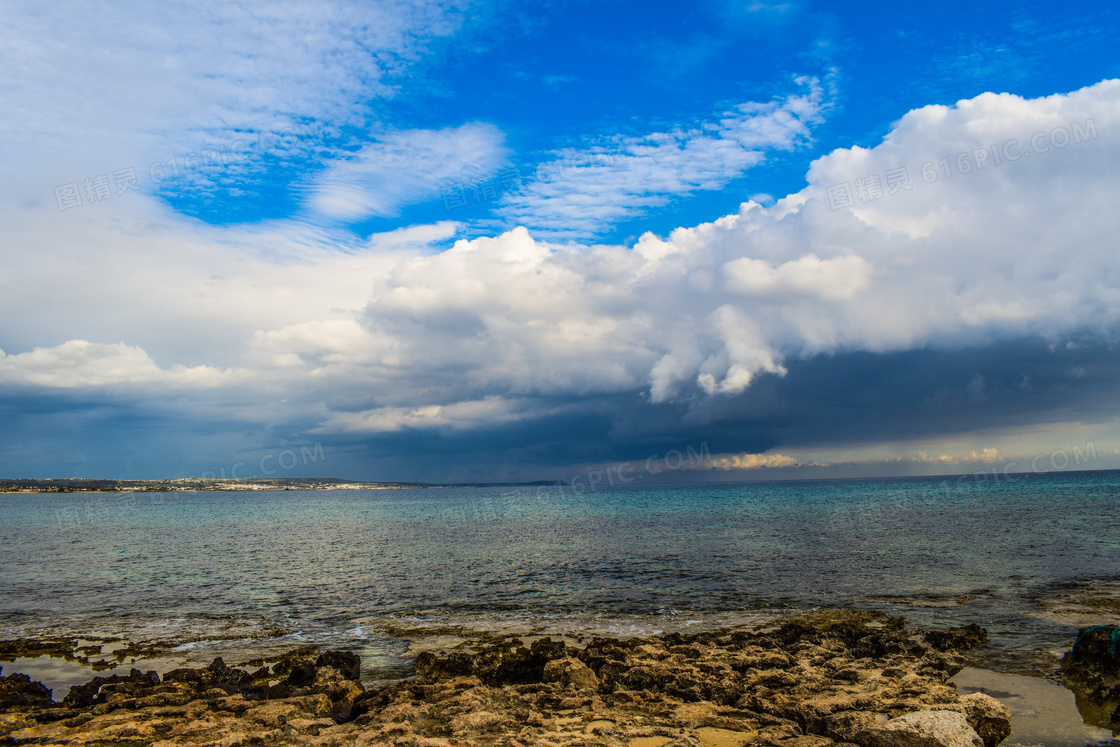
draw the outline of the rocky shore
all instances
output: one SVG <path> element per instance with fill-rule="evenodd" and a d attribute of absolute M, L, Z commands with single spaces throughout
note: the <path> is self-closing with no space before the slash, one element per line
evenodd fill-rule
<path fill-rule="evenodd" d="M 269 665 L 258 661 L 232 668 L 219 659 L 206 668 L 100 677 L 54 701 L 49 690 L 19 674 L 0 677 L 0 738 L 9 744 L 84 745 L 389 745 L 424 747 L 469 747 L 475 745 L 606 745 L 626 747 L 742 746 L 805 747 L 994 747 L 1010 733 L 1010 713 L 1000 702 L 980 692 L 962 697 L 947 680 L 963 666 L 962 652 L 987 640 L 979 626 L 933 631 L 905 627 L 901 619 L 867 611 L 823 611 L 792 616 L 762 630 L 717 632 L 619 640 L 598 638 L 580 646 L 545 638 L 529 641 L 511 637 L 482 639 L 449 651 L 426 651 L 415 658 L 416 677 L 363 688 L 358 657 L 352 653 L 297 651 Z"/>

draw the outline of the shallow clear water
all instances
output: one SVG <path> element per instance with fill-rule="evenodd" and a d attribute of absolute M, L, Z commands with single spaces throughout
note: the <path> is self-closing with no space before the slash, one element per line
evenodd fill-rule
<path fill-rule="evenodd" d="M 962 694 L 983 692 L 999 700 L 1011 711 L 1012 732 L 999 747 L 1031 747 L 1038 744 L 1047 747 L 1082 747 L 1086 745 L 1104 744 L 1113 747 L 1119 740 L 1113 740 L 1110 730 L 1088 725 L 1083 721 L 1078 709 L 1074 693 L 1055 683 L 1042 678 L 994 672 L 967 667 L 951 680 Z"/>
<path fill-rule="evenodd" d="M 903 613 L 914 623 L 980 622 L 1006 647 L 1066 646 L 1074 628 L 1034 617 L 1035 598 L 1071 580 L 1120 576 L 1120 473 L 1068 473 L 980 481 L 970 478 L 769 483 L 575 491 L 569 488 L 234 492 L 108 495 L 0 495 L 0 639 L 47 632 L 155 638 L 238 638 L 242 647 L 272 645 L 267 626 L 277 625 L 293 631 L 288 637 L 392 655 L 392 637 L 378 630 L 387 620 L 413 624 L 456 621 L 475 627 L 538 627 L 621 633 L 712 626 L 756 619 L 766 607 L 868 605 Z M 981 598 L 953 607 L 949 597 L 981 591 Z M 190 643 L 207 655 L 230 643 Z"/>

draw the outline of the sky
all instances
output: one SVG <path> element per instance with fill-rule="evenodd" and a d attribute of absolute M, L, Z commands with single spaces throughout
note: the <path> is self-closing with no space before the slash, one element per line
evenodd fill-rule
<path fill-rule="evenodd" d="M 837 3 L 698 0 L 695 4 L 490 0 L 46 3 L 4 0 L 0 37 L 0 478 L 336 477 L 388 481 L 723 481 L 969 473 L 995 480 L 1014 473 L 1120 468 L 1120 209 L 1120 11 L 1109 3 Z"/>

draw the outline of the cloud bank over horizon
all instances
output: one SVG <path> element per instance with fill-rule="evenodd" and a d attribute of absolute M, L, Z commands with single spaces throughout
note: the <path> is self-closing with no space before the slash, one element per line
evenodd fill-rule
<path fill-rule="evenodd" d="M 4 473 L 126 477 L 194 473 L 259 450 L 321 441 L 336 460 L 316 468 L 353 477 L 397 479 L 533 479 L 704 442 L 715 456 L 708 476 L 802 474 L 840 463 L 924 471 L 987 463 L 1095 441 L 1107 467 L 1120 437 L 1113 390 L 1120 319 L 1120 270 L 1113 258 L 1120 177 L 1120 79 L 1037 97 L 991 92 L 901 111 L 875 141 L 816 150 L 843 100 L 844 76 L 828 64 L 816 75 L 785 76 L 768 96 L 701 102 L 684 130 L 650 118 L 613 134 L 599 125 L 533 151 L 545 170 L 500 187 L 525 150 L 519 128 L 470 113 L 439 122 L 403 117 L 392 108 L 409 76 L 435 76 L 434 49 L 476 23 L 461 3 L 361 6 L 337 1 L 315 18 L 292 6 L 200 7 L 199 28 L 219 28 L 208 51 L 143 36 L 180 13 L 173 8 L 136 18 L 124 77 L 105 73 L 113 54 L 100 49 L 72 81 L 51 64 L 4 95 L 13 107 L 0 120 L 14 135 L 0 210 L 5 271 L 0 278 L 0 414 L 11 429 Z M 22 4 L 5 53 L 12 68 L 29 71 L 42 57 L 19 38 L 90 41 L 97 30 L 65 21 L 50 34 L 50 12 Z M 806 158 L 800 183 L 785 196 L 738 199 L 738 209 L 675 213 L 698 200 L 720 200 L 794 156 Z M 115 127 L 93 126 L 85 149 L 71 142 L 78 115 L 45 104 L 53 88 L 115 81 L 87 99 L 95 113 L 126 112 Z M 206 205 L 250 193 L 268 203 L 270 190 L 284 192 L 287 207 L 237 220 L 210 219 Z M 438 208 L 446 184 L 468 184 L 485 213 Z M 118 104 L 126 90 L 160 90 L 159 75 L 180 92 L 138 108 Z M 634 228 L 696 213 L 708 217 L 663 229 Z M 104 172 L 118 181 L 101 194 L 89 177 Z M 257 44 L 276 47 L 272 56 L 253 57 Z M 266 148 L 260 133 L 281 133 Z"/>
<path fill-rule="evenodd" d="M 362 255 L 333 253 L 328 242 L 290 264 L 264 260 L 242 279 L 219 271 L 226 288 L 196 310 L 196 324 L 218 317 L 252 331 L 234 365 L 223 367 L 169 360 L 161 366 L 139 345 L 80 339 L 0 357 L 0 381 L 7 385 L 114 392 L 117 397 L 151 397 L 154 408 L 168 392 L 190 391 L 204 400 L 192 406 L 203 412 L 230 406 L 267 412 L 275 423 L 307 418 L 313 434 L 373 434 L 426 429 L 464 430 L 545 417 L 596 396 L 629 393 L 654 405 L 683 402 L 690 417 L 712 417 L 712 402 L 743 393 L 760 375 L 782 376 L 791 360 L 850 351 L 887 352 L 929 347 L 954 348 L 1035 336 L 1057 345 L 1082 332 L 1110 342 L 1118 331 L 1120 280 L 1108 259 L 1116 220 L 1106 204 L 1120 186 L 1111 165 L 1120 155 L 1120 82 L 1106 81 L 1081 91 L 1030 101 L 1015 96 L 986 94 L 951 107 L 929 107 L 905 114 L 880 146 L 837 150 L 813 162 L 807 187 L 767 208 L 749 201 L 735 214 L 661 237 L 646 233 L 633 247 L 548 244 L 523 227 L 434 251 L 426 244 L 362 264 Z M 248 297 L 276 312 L 291 298 L 345 285 L 355 271 L 364 275 L 334 309 L 307 303 L 286 325 L 257 327 L 261 314 L 237 314 L 236 305 Z M 828 189 L 905 168 L 908 185 L 873 197 L 838 207 Z M 142 281 L 175 306 L 173 284 L 157 270 Z M 286 393 L 285 401 L 244 401 L 250 391 Z M 214 272 L 213 256 L 201 252 L 201 265 L 181 270 Z M 118 227 L 94 224 L 107 243 Z M 267 298 L 252 290 L 268 272 Z M 101 288 L 112 280 L 86 275 L 83 281 Z M 948 157 L 949 177 L 937 163 Z"/>

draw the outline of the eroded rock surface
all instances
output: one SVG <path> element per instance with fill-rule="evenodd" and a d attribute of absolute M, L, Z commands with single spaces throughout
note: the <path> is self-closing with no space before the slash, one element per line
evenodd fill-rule
<path fill-rule="evenodd" d="M 0 668 L 0 708 L 42 705 L 50 705 L 52 691 L 37 682 L 32 682 L 27 675 L 17 673 L 7 676 L 2 676 L 2 668 Z"/>
<path fill-rule="evenodd" d="M 992 698 L 962 698 L 946 680 L 961 668 L 960 648 L 984 639 L 979 627 L 932 633 L 902 627 L 902 620 L 871 612 L 831 611 L 802 615 L 766 631 L 709 633 L 626 640 L 596 639 L 582 647 L 541 639 L 527 646 L 515 638 L 481 643 L 468 650 L 421 654 L 415 664 L 420 677 L 365 689 L 357 682 L 358 658 L 340 651 L 292 660 L 248 673 L 217 660 L 208 669 L 171 671 L 162 679 L 134 670 L 128 677 L 102 678 L 72 691 L 62 704 L 11 706 L 0 718 L 0 735 L 12 743 L 173 745 L 386 745 L 434 747 L 469 747 L 473 745 L 560 745 L 765 747 L 994 747 L 1009 730 L 1009 717 Z"/>
<path fill-rule="evenodd" d="M 1061 680 L 1076 694 L 1078 708 L 1086 723 L 1112 730 L 1114 734 L 1120 733 L 1120 626 L 1110 625 L 1098 625 L 1081 630 L 1072 650 L 1063 657 L 1061 664 Z"/>

